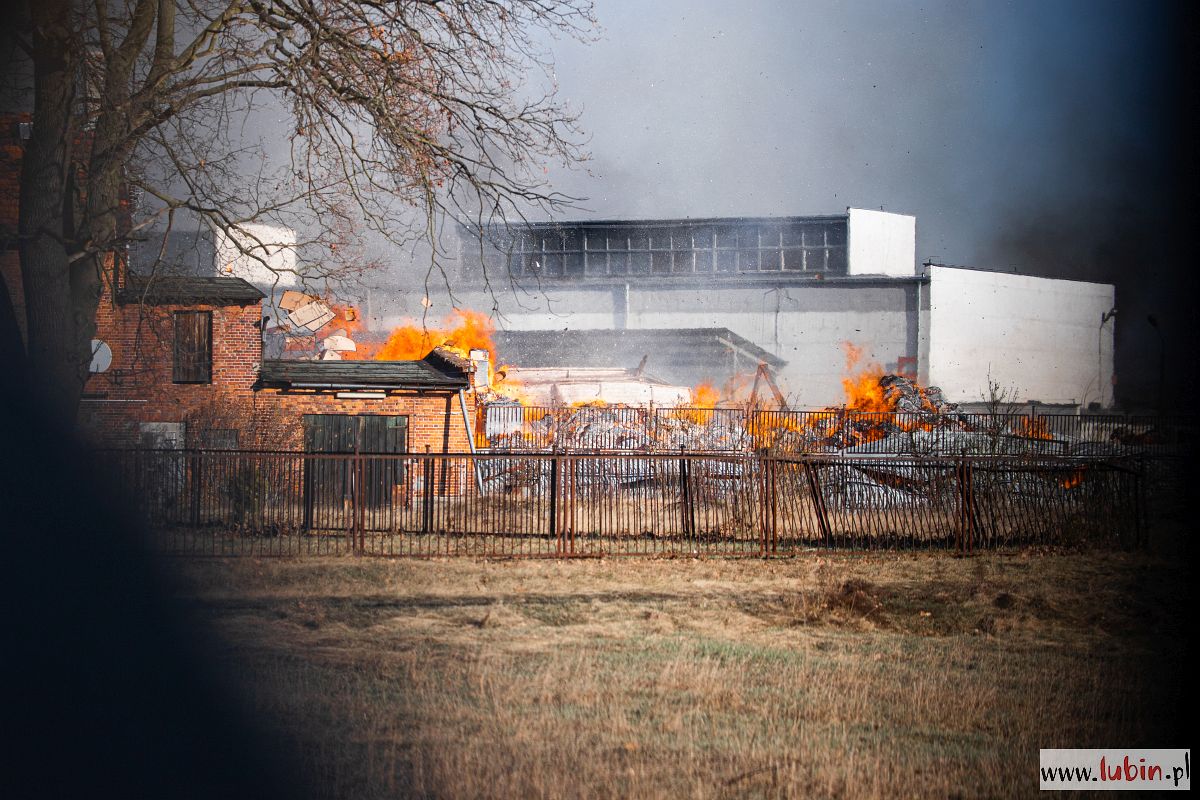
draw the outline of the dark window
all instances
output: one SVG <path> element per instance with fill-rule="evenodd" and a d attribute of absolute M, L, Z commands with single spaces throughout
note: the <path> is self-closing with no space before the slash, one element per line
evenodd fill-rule
<path fill-rule="evenodd" d="M 648 226 L 632 223 L 598 227 L 588 225 L 559 227 L 506 234 L 496 240 L 510 242 L 512 275 L 576 281 L 613 276 L 644 276 L 674 274 L 725 274 L 773 272 L 846 272 L 847 221 L 840 219 L 799 218 L 782 220 L 730 222 L 714 225 L 685 222 Z M 506 266 L 499 251 L 496 258 L 483 257 L 489 268 Z"/>
<path fill-rule="evenodd" d="M 173 378 L 174 383 L 212 383 L 212 317 L 211 312 L 175 312 L 174 317 L 175 332 Z"/>
<path fill-rule="evenodd" d="M 204 449 L 235 450 L 239 448 L 239 431 L 235 429 L 228 429 L 212 428 L 199 431 L 199 446 Z"/>
<path fill-rule="evenodd" d="M 568 277 L 577 277 L 582 275 L 584 266 L 583 254 L 579 252 L 567 252 L 562 256 L 563 262 L 563 274 Z"/>

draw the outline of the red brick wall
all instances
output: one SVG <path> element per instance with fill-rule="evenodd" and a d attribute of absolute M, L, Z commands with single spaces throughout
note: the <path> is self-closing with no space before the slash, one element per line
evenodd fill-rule
<path fill-rule="evenodd" d="M 304 414 L 396 414 L 408 416 L 408 448 L 410 452 L 424 452 L 428 445 L 431 452 L 468 452 L 470 446 L 457 396 L 442 394 L 416 394 L 390 395 L 384 400 L 337 399 L 334 393 L 312 394 L 287 393 L 268 389 L 259 392 L 253 401 L 267 422 L 262 428 L 269 431 L 282 422 L 283 436 L 263 444 L 288 449 L 301 449 L 303 445 L 302 418 Z M 468 418 L 473 421 L 476 412 L 473 401 L 468 392 Z"/>
<path fill-rule="evenodd" d="M 262 356 L 261 335 L 257 324 L 261 318 L 261 304 L 242 306 L 147 306 L 114 304 L 111 292 L 105 288 L 97 315 L 97 336 L 112 348 L 113 360 L 110 369 L 89 379 L 80 413 L 81 425 L 97 443 L 109 446 L 135 446 L 140 439 L 140 422 L 184 422 L 194 429 L 210 427 L 239 429 L 239 445 L 246 448 L 301 449 L 303 445 L 303 414 L 399 414 L 408 416 L 408 447 L 411 452 L 467 452 L 470 446 L 457 395 L 401 393 L 382 400 L 338 399 L 334 393 L 289 393 L 274 389 L 253 390 Z M 174 328 L 172 314 L 176 310 L 212 311 L 213 384 L 176 384 L 172 382 Z M 475 404 L 468 393 L 468 419 L 475 420 Z"/>

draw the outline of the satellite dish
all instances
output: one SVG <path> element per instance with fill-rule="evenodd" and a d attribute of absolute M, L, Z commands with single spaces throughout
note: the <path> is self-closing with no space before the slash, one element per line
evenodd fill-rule
<path fill-rule="evenodd" d="M 92 356 L 89 368 L 89 372 L 94 373 L 102 373 L 107 371 L 110 367 L 112 363 L 112 352 L 110 347 L 102 340 L 92 338 L 91 342 Z"/>

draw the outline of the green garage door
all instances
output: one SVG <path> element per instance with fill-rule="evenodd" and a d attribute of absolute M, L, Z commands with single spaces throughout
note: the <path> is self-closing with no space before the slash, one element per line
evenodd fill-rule
<path fill-rule="evenodd" d="M 362 487 L 358 486 L 351 457 L 306 460 L 305 477 L 305 527 L 344 527 L 348 521 L 341 518 L 349 504 L 364 504 L 373 510 L 390 505 L 394 486 L 402 484 L 404 476 L 404 463 L 400 460 L 367 460 L 362 469 Z M 407 415 L 388 415 L 309 414 L 303 418 L 306 453 L 344 455 L 401 454 L 407 452 Z"/>

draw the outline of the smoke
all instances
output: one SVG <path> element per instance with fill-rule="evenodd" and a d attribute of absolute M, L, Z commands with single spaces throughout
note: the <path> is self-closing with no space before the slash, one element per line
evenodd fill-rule
<path fill-rule="evenodd" d="M 1133 2 L 903 2 L 883 4 L 761 3 L 746 7 L 681 1 L 603 5 L 599 10 L 606 38 L 590 46 L 562 45 L 555 50 L 560 91 L 581 105 L 594 159 L 587 170 L 552 173 L 556 189 L 587 198 L 577 216 L 599 218 L 829 214 L 853 205 L 916 214 L 919 259 L 1016 271 L 1020 273 L 1117 283 L 1118 397 L 1131 404 L 1151 404 L 1157 399 L 1158 339 L 1145 317 L 1152 313 L 1170 339 L 1183 336 L 1173 224 L 1178 195 L 1179 70 L 1183 25 L 1174 7 Z"/>

